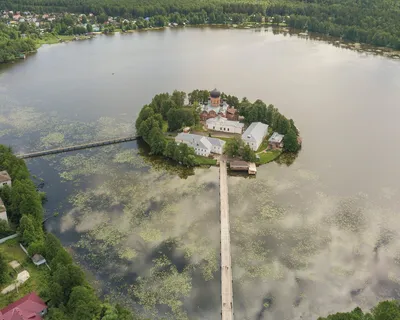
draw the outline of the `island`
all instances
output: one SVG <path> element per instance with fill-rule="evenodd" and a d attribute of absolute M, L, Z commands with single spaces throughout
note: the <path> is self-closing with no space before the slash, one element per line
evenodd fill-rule
<path fill-rule="evenodd" d="M 210 91 L 206 90 L 194 90 L 188 94 L 184 92 L 175 90 L 172 94 L 166 93 L 157 94 L 152 100 L 150 104 L 143 106 L 136 121 L 136 132 L 149 146 L 151 154 L 166 157 L 186 166 L 217 165 L 222 156 L 230 162 L 232 170 L 247 170 L 251 173 L 255 173 L 255 164 L 262 165 L 277 159 L 282 153 L 296 153 L 300 150 L 302 141 L 299 135 L 299 131 L 293 120 L 285 117 L 271 104 L 267 106 L 262 100 L 257 100 L 252 104 L 246 97 L 240 101 L 236 96 L 228 95 L 215 89 Z"/>

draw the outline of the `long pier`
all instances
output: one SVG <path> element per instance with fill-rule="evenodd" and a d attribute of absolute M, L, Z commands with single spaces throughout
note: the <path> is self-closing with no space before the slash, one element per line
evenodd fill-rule
<path fill-rule="evenodd" d="M 227 165 L 225 159 L 221 159 L 220 164 L 220 214 L 221 236 L 221 316 L 222 320 L 234 320 L 233 303 L 233 283 L 231 263 L 231 252 L 230 233 L 229 210 L 228 194 L 227 175 Z"/>
<path fill-rule="evenodd" d="M 42 151 L 25 154 L 23 154 L 17 155 L 18 158 L 25 159 L 43 156 L 47 155 L 56 154 L 73 151 L 91 148 L 120 143 L 137 140 L 139 138 L 136 136 L 127 136 L 129 137 L 124 137 L 113 139 L 95 142 L 77 145 Z"/>

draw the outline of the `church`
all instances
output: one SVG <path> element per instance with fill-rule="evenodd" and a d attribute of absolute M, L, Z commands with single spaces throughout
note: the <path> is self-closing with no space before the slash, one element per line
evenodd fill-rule
<path fill-rule="evenodd" d="M 226 101 L 221 98 L 221 93 L 216 88 L 210 92 L 210 96 L 207 103 L 201 106 L 201 110 L 200 117 L 202 121 L 204 121 L 211 118 L 215 118 L 219 116 L 227 119 L 228 120 L 238 120 L 238 112 L 233 106 L 229 106 Z"/>

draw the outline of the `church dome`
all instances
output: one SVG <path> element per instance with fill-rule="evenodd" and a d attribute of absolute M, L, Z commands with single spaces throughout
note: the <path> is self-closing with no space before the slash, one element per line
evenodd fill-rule
<path fill-rule="evenodd" d="M 216 89 L 215 89 L 210 92 L 210 96 L 213 98 L 219 98 L 221 94 L 220 91 L 219 91 Z"/>

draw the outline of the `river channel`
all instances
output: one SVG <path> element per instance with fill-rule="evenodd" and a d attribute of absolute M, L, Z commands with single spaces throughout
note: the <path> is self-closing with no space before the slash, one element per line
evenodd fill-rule
<path fill-rule="evenodd" d="M 10 145 L 19 153 L 127 135 L 133 132 L 135 118 L 141 108 L 157 93 L 217 88 L 221 91 L 251 100 L 260 99 L 273 104 L 286 116 L 295 120 L 304 142 L 301 152 L 292 165 L 273 163 L 259 168 L 256 178 L 228 177 L 230 205 L 235 320 L 284 319 L 311 319 L 360 306 L 367 310 L 383 299 L 400 298 L 400 218 L 399 214 L 400 178 L 400 65 L 399 61 L 333 46 L 326 42 L 273 33 L 265 29 L 232 30 L 184 28 L 180 29 L 100 36 L 91 40 L 43 47 L 25 61 L 0 67 L 0 143 Z M 146 156 L 144 148 L 135 141 L 123 144 L 27 160 L 28 168 L 49 199 L 45 205 L 48 230 L 56 234 L 84 268 L 97 289 L 106 297 L 133 307 L 152 319 L 218 319 L 220 315 L 218 168 L 188 170 Z"/>

